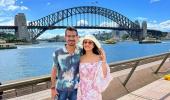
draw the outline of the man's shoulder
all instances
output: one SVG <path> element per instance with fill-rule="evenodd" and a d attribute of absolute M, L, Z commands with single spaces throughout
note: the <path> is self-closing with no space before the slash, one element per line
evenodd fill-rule
<path fill-rule="evenodd" d="M 59 48 L 54 51 L 57 52 L 63 51 L 63 48 Z"/>
<path fill-rule="evenodd" d="M 79 46 L 76 47 L 76 48 L 81 51 L 82 50 L 84 50 Z"/>
<path fill-rule="evenodd" d="M 78 54 L 82 55 L 83 50 L 84 49 L 79 46 L 75 47 L 77 48 Z"/>
<path fill-rule="evenodd" d="M 63 48 L 59 48 L 55 50 L 54 53 L 56 55 L 61 54 L 63 51 L 64 53 Z"/>

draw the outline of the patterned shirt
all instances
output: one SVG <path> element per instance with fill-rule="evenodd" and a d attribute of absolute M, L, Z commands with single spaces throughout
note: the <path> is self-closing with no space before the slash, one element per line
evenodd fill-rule
<path fill-rule="evenodd" d="M 73 54 L 69 54 L 68 51 L 67 52 L 65 45 L 64 47 L 57 50 L 53 53 L 53 58 L 54 66 L 57 67 L 57 81 L 56 86 L 58 90 L 63 90 L 61 91 L 70 90 L 76 89 L 79 81 L 79 67 L 80 57 L 82 49 L 78 47 L 76 48 L 74 53 Z"/>

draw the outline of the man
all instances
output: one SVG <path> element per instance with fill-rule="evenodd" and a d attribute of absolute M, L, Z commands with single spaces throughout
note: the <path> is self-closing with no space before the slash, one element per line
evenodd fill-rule
<path fill-rule="evenodd" d="M 77 98 L 77 87 L 79 79 L 79 73 L 78 75 L 79 69 L 79 63 L 81 50 L 80 48 L 76 46 L 76 42 L 77 43 L 79 38 L 78 33 L 76 29 L 72 27 L 68 27 L 65 31 L 65 39 L 66 43 L 64 47 L 59 49 L 54 52 L 53 57 L 53 61 L 54 61 L 51 74 L 51 89 L 52 99 L 54 100 L 58 99 L 59 100 L 76 100 Z"/>

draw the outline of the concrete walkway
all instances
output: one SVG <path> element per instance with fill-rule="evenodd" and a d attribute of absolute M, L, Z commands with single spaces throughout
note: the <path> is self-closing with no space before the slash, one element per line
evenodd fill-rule
<path fill-rule="evenodd" d="M 153 82 L 141 88 L 126 95 L 116 100 L 170 100 L 170 81 L 164 80 L 165 79 L 160 79 L 158 80 Z"/>
<path fill-rule="evenodd" d="M 51 93 L 50 89 L 46 90 L 45 90 L 38 92 L 26 95 L 14 98 L 8 99 L 9 100 L 52 100 L 50 99 Z"/>
<path fill-rule="evenodd" d="M 170 81 L 164 80 L 165 79 L 160 79 L 158 80 L 153 82 L 141 88 L 126 95 L 116 100 L 170 100 Z M 50 91 L 49 89 L 47 90 L 42 91 L 27 95 L 23 96 L 10 99 L 7 100 L 50 100 Z"/>

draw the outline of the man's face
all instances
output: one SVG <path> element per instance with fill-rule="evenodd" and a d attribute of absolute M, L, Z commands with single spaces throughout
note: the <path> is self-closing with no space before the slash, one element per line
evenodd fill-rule
<path fill-rule="evenodd" d="M 75 46 L 78 40 L 78 36 L 76 32 L 75 31 L 71 31 L 67 30 L 66 33 L 65 38 L 67 45 L 71 46 Z"/>

